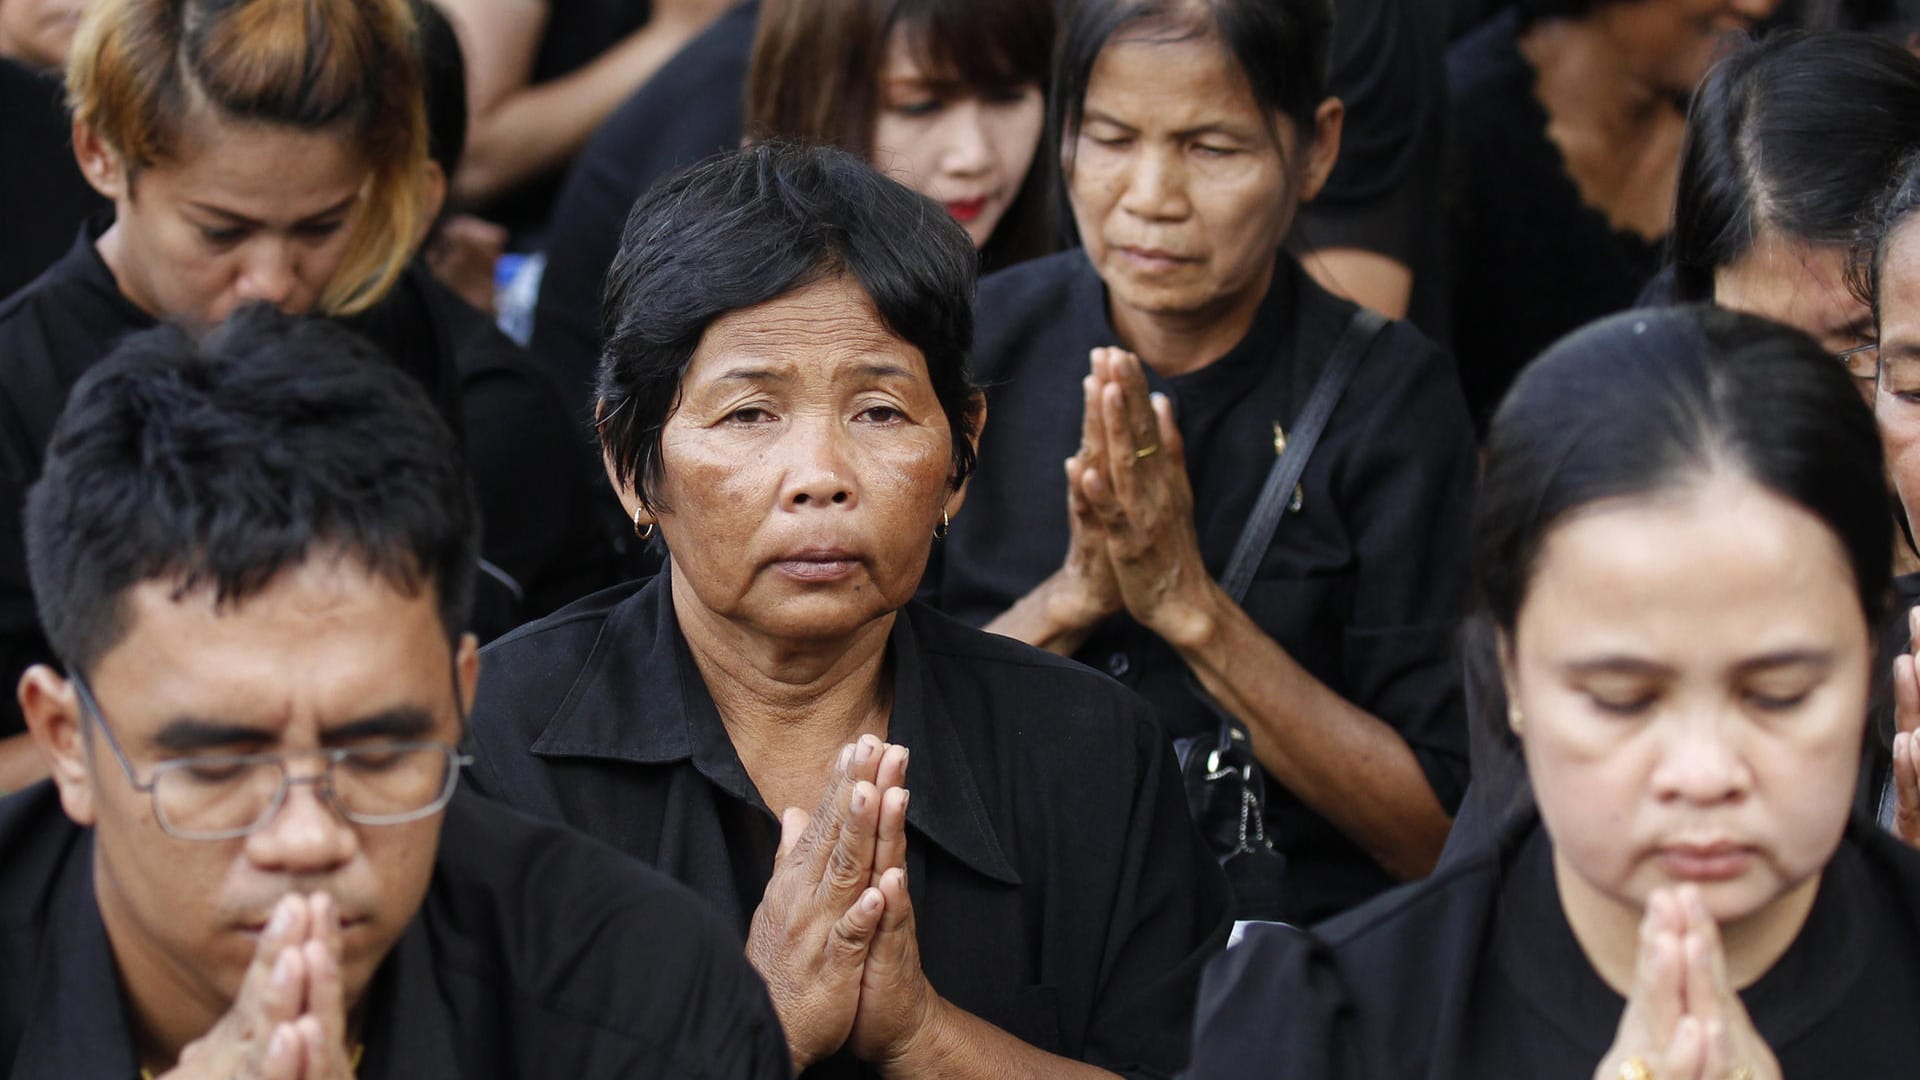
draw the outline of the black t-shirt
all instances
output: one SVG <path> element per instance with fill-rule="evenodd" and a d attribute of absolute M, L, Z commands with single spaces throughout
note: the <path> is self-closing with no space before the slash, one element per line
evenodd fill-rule
<path fill-rule="evenodd" d="M 1251 1075 L 1273 1060 L 1299 1064 L 1295 1075 L 1334 1080 L 1382 1077 L 1587 1079 L 1612 1042 L 1625 1002 L 1595 974 L 1566 921 L 1553 877 L 1550 841 L 1532 825 L 1501 847 L 1305 933 L 1287 928 L 1257 927 L 1207 971 L 1196 1038 L 1195 1077 Z M 1740 997 L 1790 1080 L 1841 1077 L 1872 1080 L 1909 1076 L 1920 1055 L 1920 963 L 1920 855 L 1858 819 L 1829 864 L 1807 923 L 1785 954 Z"/>
<path fill-rule="evenodd" d="M 915 603 L 897 613 L 888 646 L 893 698 L 887 738 L 911 748 L 908 867 L 922 967 L 941 996 L 1036 1047 L 1135 1076 L 1171 1076 L 1185 1061 L 1197 972 L 1224 942 L 1230 921 L 1226 883 L 1187 817 L 1172 758 L 1144 703 L 1102 676 L 1006 639 L 980 633 Z M 486 650 L 472 724 L 475 785 L 520 809 L 567 823 L 674 876 L 708 899 L 743 936 L 769 879 L 780 827 L 743 767 L 679 629 L 668 572 L 600 594 L 504 638 Z M 844 1052 L 808 1070 L 809 1077 L 877 1074 Z"/>
<path fill-rule="evenodd" d="M 520 1077 L 777 1078 L 790 1074 L 788 1048 L 765 990 L 727 929 L 682 887 L 602 846 L 462 792 L 447 807 L 433 874 L 423 904 L 375 975 L 365 1005 L 359 1080 L 477 1080 Z M 50 781 L 0 801 L 0 1071 L 19 1080 L 76 1077 L 130 1080 L 138 1074 L 134 1037 L 109 944 L 95 899 L 92 833 L 67 820 Z"/>
<path fill-rule="evenodd" d="M 1447 56 L 1453 135 L 1457 141 L 1451 276 L 1453 341 L 1468 402 L 1476 423 L 1484 427 L 1518 371 L 1560 337 L 1598 318 L 1628 308 L 1660 267 L 1661 245 L 1614 228 L 1602 212 L 1585 203 L 1547 129 L 1550 118 L 1533 93 L 1536 73 L 1518 50 L 1517 37 L 1523 27 L 1520 11 L 1511 9 L 1455 44 Z"/>
<path fill-rule="evenodd" d="M 0 56 L 0 191 L 0 300 L 26 285 L 60 258 L 71 245 L 75 231 L 86 218 L 110 205 L 90 186 L 80 172 L 71 147 L 70 121 L 64 102 L 64 86 L 58 74 L 36 71 Z"/>
<path fill-rule="evenodd" d="M 596 131 L 574 163 L 555 207 L 547 237 L 547 259 L 536 309 L 531 349 L 554 374 L 566 406 L 585 428 L 591 417 L 592 392 L 601 348 L 600 307 L 606 273 L 614 260 L 631 206 L 655 181 L 679 168 L 739 145 L 744 129 L 744 90 L 759 4 L 747 1 L 727 12 L 665 65 Z"/>
<path fill-rule="evenodd" d="M 1406 324 L 1393 324 L 1377 339 L 1333 413 L 1303 475 L 1301 510 L 1284 515 L 1242 606 L 1255 622 L 1315 677 L 1404 736 L 1443 806 L 1452 809 L 1465 783 L 1466 741 L 1453 637 L 1464 602 L 1467 527 L 1477 470 L 1472 434 L 1447 357 Z M 988 416 L 965 508 L 935 552 L 922 595 L 964 621 L 984 625 L 1059 567 L 1069 544 L 1063 462 L 1079 445 L 1083 378 L 1091 348 L 1116 344 L 1102 281 L 1077 249 L 992 274 L 981 286 L 973 375 L 987 388 Z M 1275 459 L 1274 426 L 1290 427 L 1355 308 L 1321 289 L 1285 255 L 1247 336 L 1218 362 L 1169 380 L 1148 372 L 1149 383 L 1172 399 L 1185 443 L 1202 555 L 1210 574 L 1221 573 Z M 1289 916 L 1294 922 L 1322 917 L 1388 887 L 1393 880 L 1344 835 L 1276 782 L 1269 782 L 1269 831 L 1289 857 Z M 1187 668 L 1171 647 L 1122 612 L 1099 626 L 1076 656 L 1145 694 L 1173 737 L 1214 731 L 1218 721 L 1189 689 Z"/>

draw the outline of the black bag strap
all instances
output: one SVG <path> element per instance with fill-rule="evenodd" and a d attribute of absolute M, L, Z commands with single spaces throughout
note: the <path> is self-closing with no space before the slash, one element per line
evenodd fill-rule
<path fill-rule="evenodd" d="M 1242 602 L 1314 449 L 1334 409 L 1368 350 L 1389 322 L 1384 316 L 1365 307 L 1358 307 L 1335 346 L 1305 406 L 1298 415 L 1282 453 L 1278 455 L 1219 581 L 1222 588 L 1237 604 Z"/>

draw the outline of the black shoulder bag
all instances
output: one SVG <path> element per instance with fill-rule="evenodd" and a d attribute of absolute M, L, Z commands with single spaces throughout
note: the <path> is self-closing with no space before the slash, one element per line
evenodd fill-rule
<path fill-rule="evenodd" d="M 1191 814 L 1234 887 L 1237 919 L 1280 920 L 1286 857 L 1275 849 L 1266 831 L 1264 775 L 1254 756 L 1246 727 L 1222 706 L 1188 672 L 1188 687 L 1219 719 L 1217 731 L 1174 740 Z M 1266 480 L 1219 582 L 1236 604 L 1242 603 L 1281 519 L 1293 500 L 1308 460 L 1334 408 L 1362 360 L 1389 321 L 1367 308 L 1358 308 L 1342 333 Z"/>

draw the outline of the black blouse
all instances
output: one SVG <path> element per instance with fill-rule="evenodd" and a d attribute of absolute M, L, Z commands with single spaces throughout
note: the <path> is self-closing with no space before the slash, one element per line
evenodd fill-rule
<path fill-rule="evenodd" d="M 1009 640 L 973 631 L 915 603 L 897 614 L 888 648 L 894 701 L 887 738 L 911 748 L 908 866 L 924 971 L 944 998 L 1039 1048 L 1136 1076 L 1169 1076 L 1184 1064 L 1198 970 L 1224 942 L 1230 921 L 1225 881 L 1188 821 L 1172 758 L 1144 703 L 1103 677 Z M 677 625 L 668 573 L 598 594 L 485 649 L 472 727 L 474 785 L 522 810 L 572 825 L 690 884 L 744 934 L 770 876 L 779 826 L 743 768 Z M 807 1076 L 875 1075 L 845 1053 L 808 1070 Z"/>
<path fill-rule="evenodd" d="M 1477 469 L 1473 437 L 1449 360 L 1409 325 L 1393 323 L 1361 364 L 1305 469 L 1301 508 L 1284 517 L 1242 606 L 1256 623 L 1315 677 L 1404 736 L 1443 806 L 1452 811 L 1466 782 L 1466 737 L 1453 642 L 1464 599 L 1467 528 Z M 1091 348 L 1116 344 L 1102 283 L 1081 251 L 1069 251 L 991 275 L 982 283 L 973 374 L 987 388 L 988 416 L 965 510 L 936 551 L 922 595 L 965 621 L 984 625 L 1059 567 L 1069 542 L 1063 462 L 1078 446 L 1084 377 Z M 1223 358 L 1191 374 L 1148 381 L 1172 399 L 1186 446 L 1201 548 L 1209 573 L 1221 573 L 1274 461 L 1274 425 L 1290 425 L 1355 308 L 1321 289 L 1284 255 L 1247 336 Z M 1310 922 L 1392 885 L 1392 879 L 1326 819 L 1270 780 L 1269 830 L 1288 857 L 1289 920 Z M 1187 668 L 1171 647 L 1123 613 L 1101 624 L 1076 656 L 1145 694 L 1170 735 L 1212 731 L 1218 722 L 1189 690 Z"/>
<path fill-rule="evenodd" d="M 1499 1077 L 1586 1080 L 1612 1043 L 1625 1001 L 1594 973 L 1563 914 L 1551 866 L 1551 846 L 1543 831 L 1530 825 L 1500 849 L 1391 894 L 1306 933 L 1283 927 L 1257 927 L 1207 971 L 1196 1038 L 1194 1077 L 1252 1075 L 1274 1061 L 1297 1063 L 1296 1075 L 1333 1080 L 1382 1077 L 1435 1080 Z M 1920 884 L 1920 855 L 1857 818 L 1826 870 L 1807 923 L 1784 955 L 1740 997 L 1789 1078 L 1889 1078 L 1910 1076 L 1920 1051 Z"/>
<path fill-rule="evenodd" d="M 422 905 L 378 970 L 364 1002 L 362 1080 L 488 1080 L 527 1077 L 769 1080 L 790 1075 L 789 1051 L 765 990 L 726 929 L 693 897 L 665 878 L 582 838 L 460 791 L 447 808 L 433 873 Z M 137 1075 L 136 1047 L 109 943 L 95 903 L 93 832 L 69 822 L 49 781 L 0 802 L 0 1073 L 21 1080 L 130 1080 Z"/>
<path fill-rule="evenodd" d="M 65 87 L 59 73 L 35 70 L 0 56 L 0 162 L 6 163 L 0 169 L 0 300 L 27 284 L 66 253 L 76 230 L 87 217 L 111 205 L 84 180 L 71 145 L 71 120 L 65 104 Z"/>
<path fill-rule="evenodd" d="M 1564 335 L 1600 317 L 1632 307 L 1639 292 L 1660 268 L 1661 244 L 1615 229 L 1602 212 L 1586 204 L 1547 132 L 1549 116 L 1534 95 L 1536 73 L 1520 52 L 1516 40 L 1524 25 L 1520 10 L 1511 8 L 1455 44 L 1447 57 L 1457 171 L 1452 183 L 1456 200 L 1452 242 L 1452 332 L 1468 403 L 1477 424 L 1485 426 L 1514 377 L 1536 355 Z"/>

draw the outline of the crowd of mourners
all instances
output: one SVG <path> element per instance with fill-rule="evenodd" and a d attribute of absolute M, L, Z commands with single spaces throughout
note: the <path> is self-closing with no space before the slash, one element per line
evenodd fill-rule
<path fill-rule="evenodd" d="M 1265 1077 L 1311 1080 L 1878 1080 L 1920 1070 L 1920 0 L 0 0 L 0 684 L 0 949 L 0 1078 Z"/>

